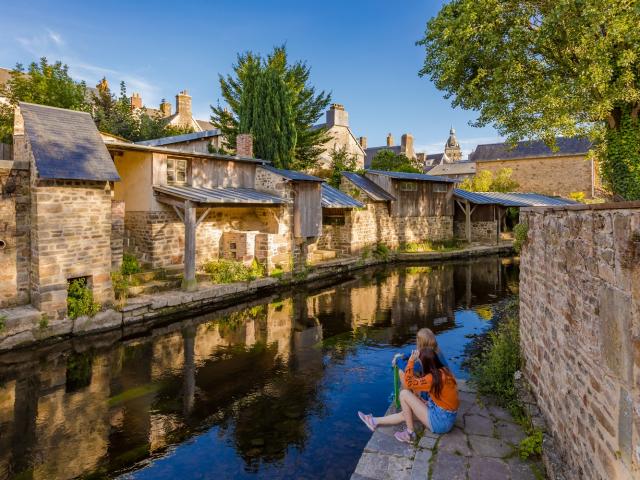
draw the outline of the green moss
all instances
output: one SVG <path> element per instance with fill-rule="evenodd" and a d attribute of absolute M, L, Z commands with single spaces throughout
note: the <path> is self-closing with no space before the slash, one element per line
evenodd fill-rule
<path fill-rule="evenodd" d="M 6 321 L 7 319 L 6 315 L 0 315 L 0 332 L 1 332 L 5 329 L 6 325 Z"/>
<path fill-rule="evenodd" d="M 542 431 L 538 429 L 534 429 L 528 436 L 521 441 L 518 447 L 518 453 L 521 459 L 525 460 L 531 457 L 536 457 L 541 455 L 542 451 L 543 435 Z"/>
<path fill-rule="evenodd" d="M 407 253 L 428 252 L 444 252 L 460 250 L 464 247 L 464 242 L 456 239 L 452 239 L 450 240 L 437 241 L 425 240 L 418 242 L 412 242 L 404 243 L 400 246 L 400 250 Z"/>
<path fill-rule="evenodd" d="M 39 327 L 40 329 L 44 329 L 48 327 L 49 321 L 48 316 L 46 313 L 42 313 L 41 317 L 39 321 Z"/>

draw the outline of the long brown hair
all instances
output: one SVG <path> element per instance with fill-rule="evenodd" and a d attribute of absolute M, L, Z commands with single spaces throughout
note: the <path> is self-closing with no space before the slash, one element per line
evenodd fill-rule
<path fill-rule="evenodd" d="M 433 348 L 427 348 L 420 349 L 419 358 L 423 368 L 423 375 L 432 374 L 432 387 L 431 392 L 435 397 L 440 398 L 440 397 L 444 383 L 444 375 L 450 375 L 449 370 L 443 365 Z"/>

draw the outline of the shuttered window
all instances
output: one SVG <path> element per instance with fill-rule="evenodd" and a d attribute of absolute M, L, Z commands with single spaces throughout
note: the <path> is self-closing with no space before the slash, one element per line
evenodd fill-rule
<path fill-rule="evenodd" d="M 186 184 L 187 178 L 187 160 L 183 159 L 167 158 L 167 184 L 172 185 L 182 185 Z"/>

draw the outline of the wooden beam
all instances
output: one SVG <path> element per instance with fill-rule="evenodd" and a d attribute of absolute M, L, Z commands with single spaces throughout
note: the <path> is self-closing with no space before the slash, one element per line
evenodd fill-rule
<path fill-rule="evenodd" d="M 468 200 L 466 200 L 465 203 L 465 223 L 467 240 L 470 245 L 472 239 L 471 230 L 471 211 L 470 204 Z"/>
<path fill-rule="evenodd" d="M 196 209 L 192 202 L 185 200 L 184 207 L 184 224 L 185 230 L 184 253 L 184 275 L 182 283 L 182 288 L 189 291 L 194 290 L 197 286 L 195 271 L 196 241 Z"/>
<path fill-rule="evenodd" d="M 183 208 L 184 204 L 184 200 L 178 200 L 174 198 L 159 193 L 155 193 L 156 200 L 159 202 L 167 204 L 172 206 L 176 206 L 180 208 Z"/>
<path fill-rule="evenodd" d="M 196 223 L 196 227 L 204 220 L 205 220 L 209 213 L 211 209 L 212 208 L 207 208 L 198 219 Z"/>
<path fill-rule="evenodd" d="M 182 222 L 184 223 L 184 215 L 180 208 L 175 205 L 172 205 L 173 208 L 176 213 Z"/>

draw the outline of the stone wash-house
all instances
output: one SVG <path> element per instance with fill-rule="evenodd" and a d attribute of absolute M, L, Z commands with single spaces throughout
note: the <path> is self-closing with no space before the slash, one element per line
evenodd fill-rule
<path fill-rule="evenodd" d="M 343 236 L 346 240 L 343 248 L 351 253 L 357 253 L 378 243 L 383 243 L 391 247 L 397 247 L 403 244 L 427 240 L 438 241 L 453 239 L 453 219 L 454 209 L 453 198 L 454 180 L 443 177 L 434 177 L 422 174 L 367 170 L 364 175 L 343 171 L 340 189 L 363 204 L 365 208 L 351 210 L 345 220 Z"/>
<path fill-rule="evenodd" d="M 305 243 L 320 236 L 322 219 L 321 206 L 321 179 L 303 173 L 277 169 L 252 156 L 251 135 L 238 135 L 238 155 L 234 156 L 183 151 L 166 148 L 111 141 L 107 145 L 122 179 L 115 187 L 114 199 L 125 203 L 124 226 L 124 248 L 153 269 L 184 265 L 187 283 L 195 279 L 195 269 L 207 261 L 221 258 L 237 260 L 250 264 L 254 259 L 266 266 L 268 272 L 280 268 L 286 271 L 304 264 L 307 252 Z"/>
<path fill-rule="evenodd" d="M 67 312 L 67 294 L 69 280 L 85 277 L 97 303 L 108 304 L 114 300 L 110 274 L 113 263 L 122 250 L 116 244 L 112 245 L 112 184 L 120 179 L 90 114 L 25 103 L 20 104 L 15 116 L 13 161 L 0 170 L 2 185 L 2 198 L 0 202 L 0 214 L 3 218 L 0 259 L 2 266 L 0 277 L 0 307 L 30 304 L 54 320 L 65 317 Z"/>

